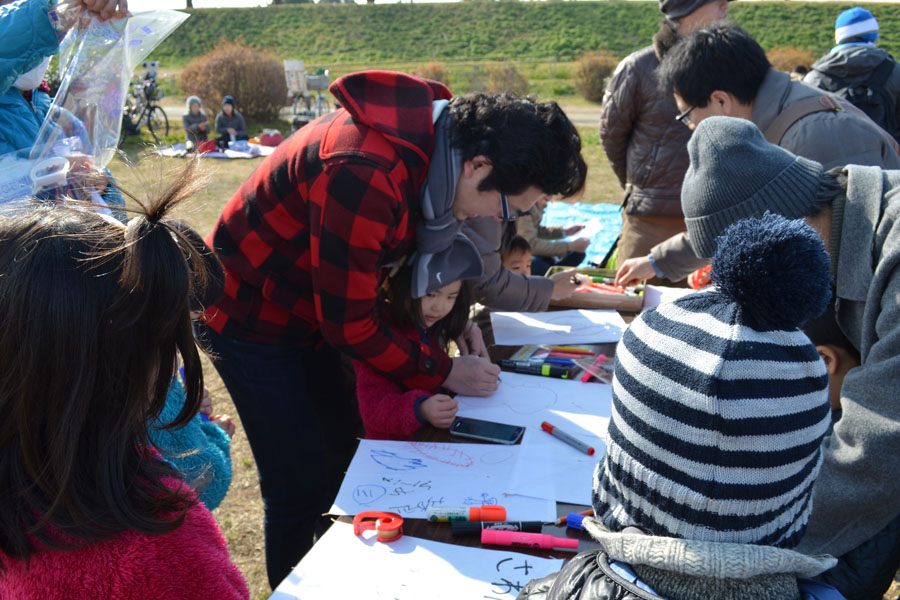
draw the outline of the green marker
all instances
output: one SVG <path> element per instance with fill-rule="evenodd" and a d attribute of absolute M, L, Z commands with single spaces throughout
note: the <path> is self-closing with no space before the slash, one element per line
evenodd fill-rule
<path fill-rule="evenodd" d="M 518 373 L 527 374 L 538 375 L 565 379 L 569 379 L 569 369 L 562 366 L 550 364 L 536 364 L 529 361 L 502 359 L 498 362 L 500 366 Z"/>

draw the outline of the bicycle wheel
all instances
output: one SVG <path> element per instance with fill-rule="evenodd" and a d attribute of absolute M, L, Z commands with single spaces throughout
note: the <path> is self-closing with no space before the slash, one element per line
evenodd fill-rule
<path fill-rule="evenodd" d="M 167 116 L 165 112 L 161 107 L 157 105 L 150 108 L 147 118 L 148 128 L 157 143 L 165 140 L 169 133 L 169 125 Z"/>

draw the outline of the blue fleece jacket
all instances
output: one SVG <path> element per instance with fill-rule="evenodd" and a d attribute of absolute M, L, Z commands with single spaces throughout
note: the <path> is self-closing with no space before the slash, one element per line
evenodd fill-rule
<path fill-rule="evenodd" d="M 20 75 L 34 68 L 46 57 L 58 52 L 59 48 L 57 34 L 50 22 L 48 15 L 50 4 L 47 0 L 21 0 L 0 7 L 0 95 L 0 155 L 33 145 L 44 117 L 50 105 L 50 98 L 42 92 L 34 92 L 32 102 L 28 102 L 12 84 Z"/>
<path fill-rule="evenodd" d="M 211 510 L 215 509 L 226 496 L 232 477 L 232 467 L 230 453 L 230 438 L 217 424 L 203 421 L 198 413 L 186 426 L 176 430 L 159 429 L 160 425 L 170 423 L 181 411 L 186 400 L 186 393 L 179 379 L 174 377 L 166 398 L 165 406 L 157 422 L 149 427 L 150 439 L 154 446 L 180 471 L 184 473 L 186 482 L 197 489 L 198 498 Z"/>

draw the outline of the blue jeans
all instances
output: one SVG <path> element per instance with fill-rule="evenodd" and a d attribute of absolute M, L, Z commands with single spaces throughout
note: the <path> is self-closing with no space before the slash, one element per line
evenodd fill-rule
<path fill-rule="evenodd" d="M 311 547 L 320 516 L 330 508 L 356 447 L 358 413 L 345 388 L 339 352 L 327 345 L 317 348 L 274 346 L 250 343 L 220 335 L 202 324 L 195 329 L 199 342 L 212 351 L 214 364 L 232 398 L 249 441 L 257 467 L 263 504 L 267 576 L 273 590 Z"/>

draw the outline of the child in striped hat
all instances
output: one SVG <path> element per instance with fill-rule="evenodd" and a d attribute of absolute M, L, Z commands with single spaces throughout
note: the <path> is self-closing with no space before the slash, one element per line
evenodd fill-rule
<path fill-rule="evenodd" d="M 814 346 L 799 327 L 824 311 L 831 295 L 828 254 L 815 231 L 804 223 L 768 213 L 761 218 L 739 221 L 719 238 L 712 271 L 713 287 L 647 311 L 634 320 L 618 345 L 606 455 L 595 471 L 593 501 L 595 520 L 585 520 L 586 527 L 603 548 L 571 562 L 560 575 L 532 583 L 523 599 L 543 588 L 546 600 L 620 598 L 612 588 L 618 585 L 628 598 L 709 599 L 827 599 L 843 597 L 831 587 L 808 579 L 832 567 L 837 561 L 829 556 L 807 556 L 791 550 L 803 536 L 811 508 L 811 490 L 822 463 L 820 445 L 831 421 L 826 369 Z"/>

